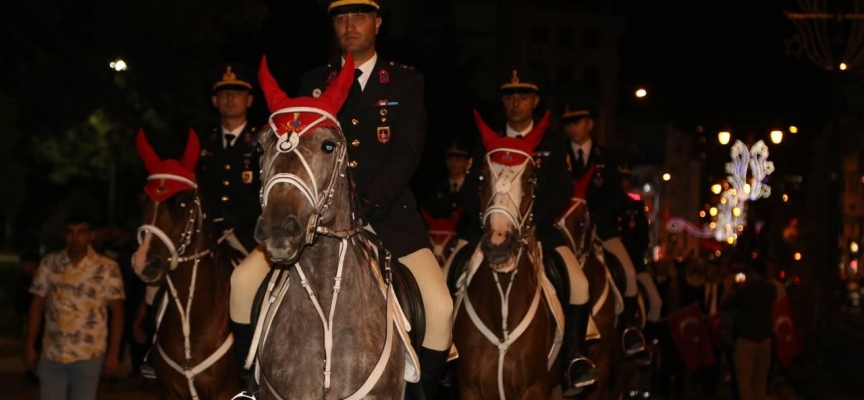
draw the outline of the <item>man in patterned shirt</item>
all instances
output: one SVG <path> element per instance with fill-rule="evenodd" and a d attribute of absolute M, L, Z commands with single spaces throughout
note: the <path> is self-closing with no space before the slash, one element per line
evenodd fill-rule
<path fill-rule="evenodd" d="M 40 380 L 40 395 L 42 400 L 92 400 L 96 398 L 100 374 L 103 369 L 107 375 L 116 372 L 119 366 L 119 353 L 122 336 L 124 291 L 120 269 L 114 261 L 95 252 L 90 245 L 92 234 L 89 220 L 81 215 L 67 218 L 65 238 L 67 246 L 64 250 L 46 255 L 40 264 L 30 289 L 34 296 L 30 311 L 25 346 L 25 364 L 30 369 L 35 368 Z M 36 349 L 37 333 L 42 325 L 43 315 L 45 324 L 41 358 Z M 110 332 L 108 326 L 108 307 L 111 313 Z"/>

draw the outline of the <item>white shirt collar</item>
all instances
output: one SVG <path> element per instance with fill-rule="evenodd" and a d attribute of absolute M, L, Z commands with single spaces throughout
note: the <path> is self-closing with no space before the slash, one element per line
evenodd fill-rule
<path fill-rule="evenodd" d="M 247 125 L 248 121 L 247 121 L 230 131 L 223 126 L 221 127 L 222 133 L 223 148 L 227 148 L 229 145 L 225 136 L 227 134 L 231 134 L 235 135 L 230 144 L 232 146 L 234 145 Z"/>
<path fill-rule="evenodd" d="M 506 124 L 506 136 L 509 137 L 515 137 L 519 136 L 524 137 L 533 129 L 534 125 L 533 121 L 531 121 L 531 122 L 527 128 L 520 132 L 515 131 L 509 124 L 510 123 Z"/>
<path fill-rule="evenodd" d="M 587 165 L 587 161 L 589 157 L 592 146 L 592 141 L 589 137 L 589 139 L 581 145 L 580 145 L 575 142 L 571 141 L 571 147 L 574 155 L 578 155 L 578 150 L 581 148 L 583 152 L 583 164 Z"/>
<path fill-rule="evenodd" d="M 359 66 L 354 65 L 356 69 L 360 69 L 362 71 L 362 75 L 358 79 L 361 89 L 365 89 L 366 84 L 373 72 L 378 57 L 376 52 L 371 58 Z M 341 65 L 344 66 L 345 62 L 344 55 L 342 58 Z"/>
<path fill-rule="evenodd" d="M 454 183 L 456 184 L 456 190 L 459 191 L 465 179 L 464 175 L 457 179 L 451 178 L 449 178 L 451 189 Z"/>

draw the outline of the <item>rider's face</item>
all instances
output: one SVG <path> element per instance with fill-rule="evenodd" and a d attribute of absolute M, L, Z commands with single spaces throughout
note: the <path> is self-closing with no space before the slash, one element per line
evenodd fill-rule
<path fill-rule="evenodd" d="M 586 117 L 574 122 L 568 123 L 564 125 L 564 130 L 571 141 L 581 144 L 588 140 L 590 137 L 591 130 L 593 129 L 594 122 L 592 118 Z"/>
<path fill-rule="evenodd" d="M 245 116 L 249 107 L 251 107 L 252 101 L 252 95 L 246 90 L 222 90 L 214 94 L 211 98 L 213 105 L 218 111 L 222 118 L 237 118 Z"/>
<path fill-rule="evenodd" d="M 539 96 L 533 92 L 527 93 L 509 93 L 502 95 L 502 103 L 504 107 L 508 122 L 512 124 L 517 124 L 529 121 L 533 116 L 533 112 L 539 101 Z"/>
<path fill-rule="evenodd" d="M 332 20 L 335 34 L 343 52 L 349 52 L 353 53 L 364 52 L 374 48 L 375 38 L 377 36 L 382 20 L 374 11 L 367 13 L 345 13 L 334 16 Z"/>

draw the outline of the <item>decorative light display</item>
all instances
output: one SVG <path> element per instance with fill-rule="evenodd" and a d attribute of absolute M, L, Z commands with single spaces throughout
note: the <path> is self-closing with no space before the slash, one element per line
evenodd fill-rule
<path fill-rule="evenodd" d="M 730 186 L 720 194 L 720 203 L 710 211 L 713 217 L 716 209 L 716 220 L 708 227 L 699 228 L 680 218 L 671 218 L 667 224 L 667 229 L 671 232 L 679 232 L 683 230 L 696 237 L 705 238 L 713 237 L 718 241 L 734 244 L 746 223 L 746 202 L 769 197 L 772 189 L 765 183 L 766 177 L 775 171 L 773 161 L 768 161 L 769 151 L 764 142 L 760 140 L 749 149 L 738 139 L 733 145 L 730 152 L 732 162 L 726 164 L 727 179 Z"/>

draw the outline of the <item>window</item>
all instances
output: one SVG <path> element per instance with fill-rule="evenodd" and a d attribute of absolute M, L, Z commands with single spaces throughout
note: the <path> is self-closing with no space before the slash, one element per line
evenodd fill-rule
<path fill-rule="evenodd" d="M 597 49 L 600 45 L 600 34 L 596 30 L 586 29 L 583 33 L 583 47 L 590 49 Z"/>
<path fill-rule="evenodd" d="M 532 43 L 547 43 L 549 39 L 549 32 L 547 27 L 535 27 L 531 29 L 530 39 Z"/>
<path fill-rule="evenodd" d="M 559 29 L 557 36 L 557 43 L 559 47 L 563 49 L 572 48 L 574 43 L 573 34 L 572 29 L 565 29 L 561 28 L 563 29 Z"/>

